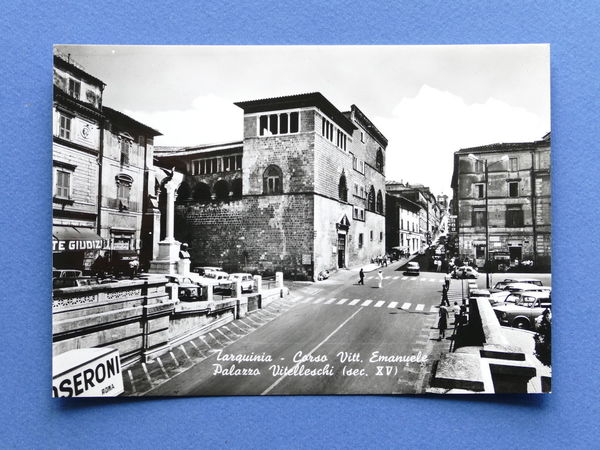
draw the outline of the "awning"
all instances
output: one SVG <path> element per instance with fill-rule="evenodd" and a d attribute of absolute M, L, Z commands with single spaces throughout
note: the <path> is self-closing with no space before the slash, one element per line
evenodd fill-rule
<path fill-rule="evenodd" d="M 103 248 L 103 240 L 95 231 L 89 228 L 83 228 L 71 226 L 53 226 L 53 233 L 52 246 L 54 252 L 91 250 L 98 250 Z"/>

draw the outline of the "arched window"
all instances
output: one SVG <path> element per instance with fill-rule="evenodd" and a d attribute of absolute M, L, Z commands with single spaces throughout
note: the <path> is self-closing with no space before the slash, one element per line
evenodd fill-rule
<path fill-rule="evenodd" d="M 242 196 L 242 179 L 240 178 L 235 178 L 231 183 L 231 190 L 233 194 L 233 198 L 241 198 Z"/>
<path fill-rule="evenodd" d="M 263 177 L 263 194 L 279 194 L 283 192 L 282 179 L 282 171 L 278 166 L 272 165 L 265 170 Z"/>
<path fill-rule="evenodd" d="M 338 190 L 339 199 L 342 201 L 347 202 L 347 189 L 346 178 L 343 172 L 342 174 L 339 181 Z"/>
<path fill-rule="evenodd" d="M 367 210 L 371 211 L 375 211 L 375 191 L 373 186 L 371 186 L 368 196 L 368 201 Z"/>
<path fill-rule="evenodd" d="M 381 190 L 379 190 L 377 194 L 376 207 L 376 211 L 381 214 L 383 214 L 383 199 Z"/>
<path fill-rule="evenodd" d="M 207 184 L 203 183 L 198 183 L 195 187 L 193 191 L 193 200 L 197 202 L 206 202 L 210 201 L 211 197 L 211 192 L 210 188 Z"/>
<path fill-rule="evenodd" d="M 383 173 L 384 167 L 384 163 L 383 154 L 381 148 L 379 148 L 376 155 L 376 170 L 382 173 Z"/>
<path fill-rule="evenodd" d="M 178 188 L 177 191 L 176 203 L 178 204 L 182 204 L 186 202 L 190 199 L 191 193 L 191 189 L 189 185 L 186 181 L 183 181 Z"/>
<path fill-rule="evenodd" d="M 214 188 L 216 199 L 221 201 L 230 199 L 229 198 L 229 183 L 225 180 L 220 180 L 215 183 Z"/>

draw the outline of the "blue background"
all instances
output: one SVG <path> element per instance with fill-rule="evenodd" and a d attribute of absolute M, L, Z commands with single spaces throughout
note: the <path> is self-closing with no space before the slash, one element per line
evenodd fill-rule
<path fill-rule="evenodd" d="M 2 192 L 0 196 L 1 301 L 0 446 L 37 448 L 98 447 L 328 447 L 455 446 L 474 447 L 493 446 L 574 447 L 597 446 L 598 390 L 598 260 L 598 139 L 600 51 L 599 8 L 597 1 L 452 1 L 352 2 L 280 0 L 271 4 L 243 1 L 197 3 L 192 1 L 145 3 L 130 0 L 103 2 L 24 2 L 4 4 L 0 15 L 2 60 L 0 142 Z M 546 43 L 552 44 L 553 249 L 555 302 L 554 367 L 554 392 L 551 396 L 367 397 L 258 397 L 58 401 L 50 398 L 50 352 L 51 108 L 52 43 L 127 44 L 409 44 Z"/>

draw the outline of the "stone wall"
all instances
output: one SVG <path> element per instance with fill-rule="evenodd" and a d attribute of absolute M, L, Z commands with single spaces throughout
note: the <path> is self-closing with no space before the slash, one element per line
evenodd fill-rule
<path fill-rule="evenodd" d="M 312 277 L 312 264 L 302 264 L 303 255 L 313 255 L 313 196 L 308 194 L 300 195 L 283 195 L 257 196 L 246 197 L 240 200 L 215 204 L 193 204 L 176 206 L 176 216 L 175 237 L 180 241 L 189 243 L 192 266 L 217 265 L 230 272 L 239 271 L 259 273 L 281 271 L 288 277 L 302 276 Z"/>

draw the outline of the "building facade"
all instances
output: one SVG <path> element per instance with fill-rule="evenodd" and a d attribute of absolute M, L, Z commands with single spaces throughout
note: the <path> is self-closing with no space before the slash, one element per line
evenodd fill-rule
<path fill-rule="evenodd" d="M 456 225 L 459 243 L 458 250 L 461 257 L 474 260 L 479 267 L 485 266 L 487 253 L 488 264 L 495 268 L 500 265 L 512 266 L 527 262 L 540 270 L 551 270 L 551 224 L 550 133 L 539 141 L 519 143 L 497 144 L 460 150 L 454 154 L 454 171 L 452 179 L 453 199 L 452 205 L 453 213 L 457 216 Z"/>
<path fill-rule="evenodd" d="M 399 248 L 410 253 L 414 253 L 419 251 L 424 240 L 424 235 L 421 229 L 422 207 L 418 204 L 399 195 L 394 195 L 388 194 L 386 204 L 386 249 L 389 251 L 394 248 Z"/>
<path fill-rule="evenodd" d="M 102 117 L 102 96 L 105 85 L 102 81 L 87 73 L 67 56 L 56 54 L 54 58 L 53 83 L 54 87 L 53 102 L 53 168 L 53 190 L 52 194 L 53 216 L 53 267 L 60 269 L 73 269 L 88 270 L 103 245 L 98 233 L 99 197 L 99 162 L 101 149 Z"/>
<path fill-rule="evenodd" d="M 54 57 L 53 154 L 53 267 L 60 269 L 76 269 L 89 272 L 99 255 L 109 256 L 113 250 L 130 250 L 138 254 L 145 253 L 148 261 L 152 258 L 156 238 L 152 236 L 153 230 L 158 228 L 159 212 L 156 200 L 153 160 L 153 139 L 159 132 L 103 104 L 102 100 L 105 83 L 88 73 L 68 56 L 57 52 Z"/>
<path fill-rule="evenodd" d="M 384 165 L 387 140 L 363 113 L 353 104 L 350 111 L 342 113 L 318 92 L 277 98 L 235 103 L 244 110 L 244 140 L 240 143 L 189 148 L 157 154 L 158 161 L 164 166 L 179 167 L 187 176 L 178 191 L 178 220 L 176 224 L 176 239 L 190 243 L 193 265 L 220 265 L 229 270 L 264 271 L 282 270 L 287 276 L 314 278 L 322 271 L 364 264 L 385 251 L 385 227 L 384 210 L 385 188 Z"/>

